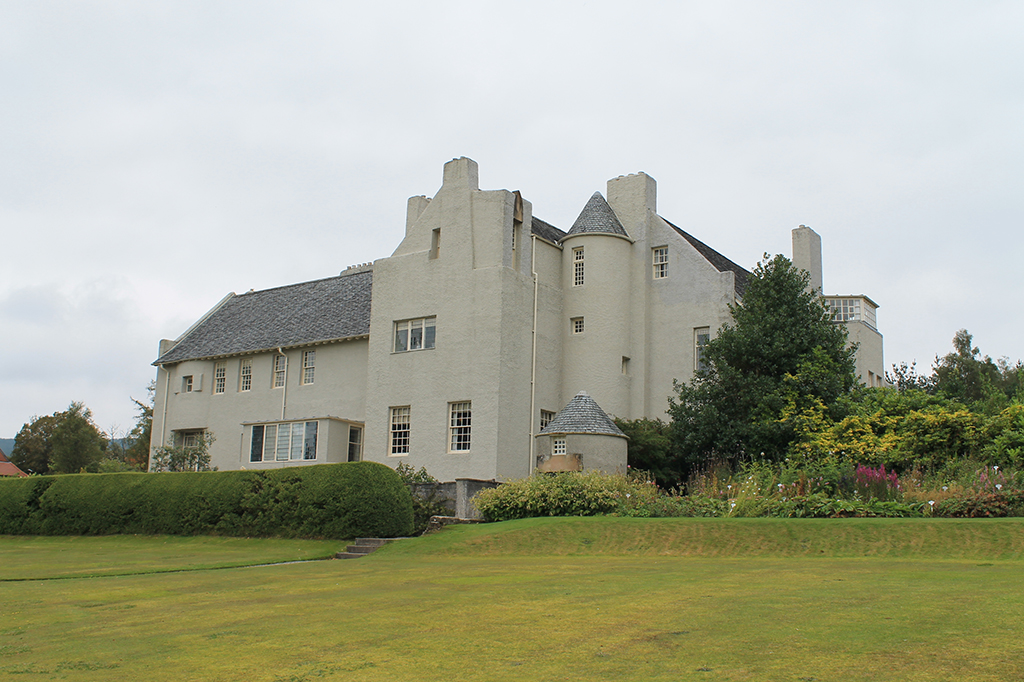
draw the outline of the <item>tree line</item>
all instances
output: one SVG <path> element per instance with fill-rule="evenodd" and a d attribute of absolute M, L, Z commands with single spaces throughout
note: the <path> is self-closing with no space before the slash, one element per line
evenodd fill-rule
<path fill-rule="evenodd" d="M 106 434 L 94 423 L 91 411 L 81 402 L 72 402 L 66 410 L 55 412 L 51 415 L 35 416 L 25 424 L 16 436 L 10 460 L 28 474 L 56 474 L 85 472 L 146 471 L 149 465 L 150 442 L 153 406 L 133 398 L 137 413 L 135 424 L 127 433 L 117 434 L 116 427 Z"/>

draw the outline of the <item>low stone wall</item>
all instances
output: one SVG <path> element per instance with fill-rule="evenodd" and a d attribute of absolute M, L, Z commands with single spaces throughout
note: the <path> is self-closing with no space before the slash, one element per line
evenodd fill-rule
<path fill-rule="evenodd" d="M 472 503 L 472 497 L 481 490 L 496 487 L 501 484 L 493 480 L 485 480 L 462 478 L 449 482 L 427 483 L 412 483 L 412 493 L 419 499 L 426 502 L 442 502 L 449 510 L 451 516 L 460 519 L 482 519 L 482 516 Z"/>

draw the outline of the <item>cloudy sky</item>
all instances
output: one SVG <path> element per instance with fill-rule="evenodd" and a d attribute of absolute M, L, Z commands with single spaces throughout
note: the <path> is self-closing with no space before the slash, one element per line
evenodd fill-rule
<path fill-rule="evenodd" d="M 658 180 L 660 214 L 750 269 L 765 252 L 790 254 L 790 229 L 810 224 L 823 238 L 826 292 L 867 295 L 878 303 L 887 363 L 916 360 L 926 370 L 959 328 L 968 328 L 985 354 L 1024 358 L 1024 323 L 1016 311 L 1024 298 L 1024 2 L 619 2 L 560 0 L 537 2 L 218 2 L 12 0 L 0 4 L 0 437 L 12 437 L 28 419 L 84 400 L 102 429 L 132 425 L 132 397 L 145 398 L 159 339 L 176 337 L 224 295 L 334 275 L 348 265 L 388 256 L 403 236 L 406 197 L 438 190 L 443 162 L 463 154 L 478 161 L 483 189 L 520 189 L 538 216 L 567 230 L 589 197 L 611 177 L 643 170 Z"/>

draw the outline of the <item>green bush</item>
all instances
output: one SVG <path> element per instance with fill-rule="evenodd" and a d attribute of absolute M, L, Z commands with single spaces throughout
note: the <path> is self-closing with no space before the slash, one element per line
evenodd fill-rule
<path fill-rule="evenodd" d="M 932 512 L 934 516 L 946 517 L 969 518 L 1024 516 L 1024 491 L 1017 490 L 995 492 L 971 491 L 953 496 L 935 503 Z"/>
<path fill-rule="evenodd" d="M 583 516 L 612 513 L 621 510 L 629 496 L 640 492 L 645 484 L 630 482 L 623 476 L 608 475 L 599 472 L 583 473 L 568 472 L 553 474 L 539 474 L 529 478 L 510 481 L 498 487 L 481 491 L 473 498 L 477 508 L 487 521 L 498 521 L 545 516 Z"/>
<path fill-rule="evenodd" d="M 52 477 L 36 477 L 0 482 L 0 533 L 61 535 L 146 534 L 265 536 L 347 538 L 359 536 L 406 536 L 412 529 L 412 501 L 404 484 L 390 468 L 376 463 L 360 462 L 257 471 L 87 474 Z"/>
<path fill-rule="evenodd" d="M 891 518 L 918 517 L 923 515 L 923 507 L 927 505 L 873 499 L 865 500 L 854 498 L 838 498 L 822 493 L 815 493 L 809 495 L 768 500 L 761 516 L 788 518 Z"/>

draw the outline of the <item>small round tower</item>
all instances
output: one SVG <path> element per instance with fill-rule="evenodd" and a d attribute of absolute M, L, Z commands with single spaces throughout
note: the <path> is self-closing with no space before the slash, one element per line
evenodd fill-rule
<path fill-rule="evenodd" d="M 632 240 L 602 195 L 597 191 L 590 199 L 566 236 L 562 239 L 564 311 L 566 316 L 563 355 L 562 391 L 565 400 L 583 390 L 587 391 L 613 415 L 627 416 L 630 412 L 629 367 Z"/>

